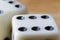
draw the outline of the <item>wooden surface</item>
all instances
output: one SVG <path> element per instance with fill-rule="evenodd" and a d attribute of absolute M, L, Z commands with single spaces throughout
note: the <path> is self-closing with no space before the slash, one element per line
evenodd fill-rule
<path fill-rule="evenodd" d="M 22 3 L 26 6 L 27 6 L 29 13 L 32 13 L 30 12 L 35 13 L 45 13 L 52 14 L 54 17 L 59 28 L 60 28 L 60 0 L 17 0 Z"/>

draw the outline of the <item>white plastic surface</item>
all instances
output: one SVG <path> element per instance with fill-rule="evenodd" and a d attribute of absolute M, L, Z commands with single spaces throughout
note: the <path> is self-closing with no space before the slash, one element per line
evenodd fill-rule
<path fill-rule="evenodd" d="M 27 10 L 25 6 L 20 3 L 19 3 L 15 1 L 13 1 L 14 3 L 13 4 L 7 3 L 10 1 L 2 1 L 0 0 L 0 12 L 1 10 L 0 15 L 0 40 L 4 40 L 6 37 L 10 37 L 11 31 L 10 33 L 11 27 L 11 22 L 12 16 L 20 14 L 24 14 L 27 13 Z M 18 4 L 19 5 L 21 6 L 18 8 L 14 6 Z"/>
<path fill-rule="evenodd" d="M 13 37 L 14 35 L 13 40 L 20 40 L 25 38 L 29 39 L 27 38 L 31 37 L 35 39 L 34 40 L 37 38 L 38 38 L 38 37 L 43 39 L 43 40 L 47 38 L 47 39 L 51 38 L 55 40 L 58 40 L 59 34 L 59 33 L 56 23 L 54 19 L 51 15 L 45 14 L 28 14 L 24 15 L 17 15 L 12 18 L 12 31 L 13 31 L 12 35 Z M 33 31 L 31 28 L 33 27 L 36 26 L 40 27 L 40 30 L 38 31 Z M 46 30 L 45 27 L 47 26 L 51 26 L 55 29 L 51 31 Z M 26 27 L 28 29 L 25 31 L 20 31 L 17 29 L 21 27 Z M 25 18 L 22 20 L 15 19 L 19 16 L 23 16 Z M 49 18 L 48 19 L 44 19 L 40 17 L 42 16 L 45 15 L 49 16 Z M 29 19 L 29 16 L 36 16 L 38 18 L 36 19 Z M 36 38 L 34 38 L 35 36 Z M 37 40 L 38 40 L 39 39 L 37 39 Z"/>

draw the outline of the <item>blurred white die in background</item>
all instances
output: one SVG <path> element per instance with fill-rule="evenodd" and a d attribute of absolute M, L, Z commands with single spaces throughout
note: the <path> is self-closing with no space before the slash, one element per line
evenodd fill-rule
<path fill-rule="evenodd" d="M 27 8 L 22 4 L 14 0 L 15 1 L 9 0 L 8 1 L 6 0 L 7 1 L 0 0 L 0 40 L 9 40 L 11 35 L 11 31 L 10 33 L 11 27 L 11 20 L 14 15 L 25 14 L 27 13 Z"/>

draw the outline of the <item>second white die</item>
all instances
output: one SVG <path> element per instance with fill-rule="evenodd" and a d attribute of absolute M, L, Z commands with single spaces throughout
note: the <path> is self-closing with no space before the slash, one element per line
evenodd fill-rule
<path fill-rule="evenodd" d="M 59 38 L 59 32 L 57 26 L 57 25 L 54 19 L 51 15 L 45 14 L 27 14 L 25 15 L 17 15 L 12 18 L 12 33 L 13 31 L 12 36 L 13 40 L 58 40 Z"/>

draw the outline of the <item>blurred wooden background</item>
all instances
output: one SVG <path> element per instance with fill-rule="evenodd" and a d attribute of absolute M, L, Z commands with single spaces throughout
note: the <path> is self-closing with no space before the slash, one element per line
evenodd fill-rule
<path fill-rule="evenodd" d="M 18 0 L 18 2 L 20 2 L 24 4 L 26 6 L 27 6 L 29 13 L 32 13 L 30 12 L 35 13 L 45 13 L 52 14 L 55 18 L 57 24 L 60 29 L 60 0 Z"/>

